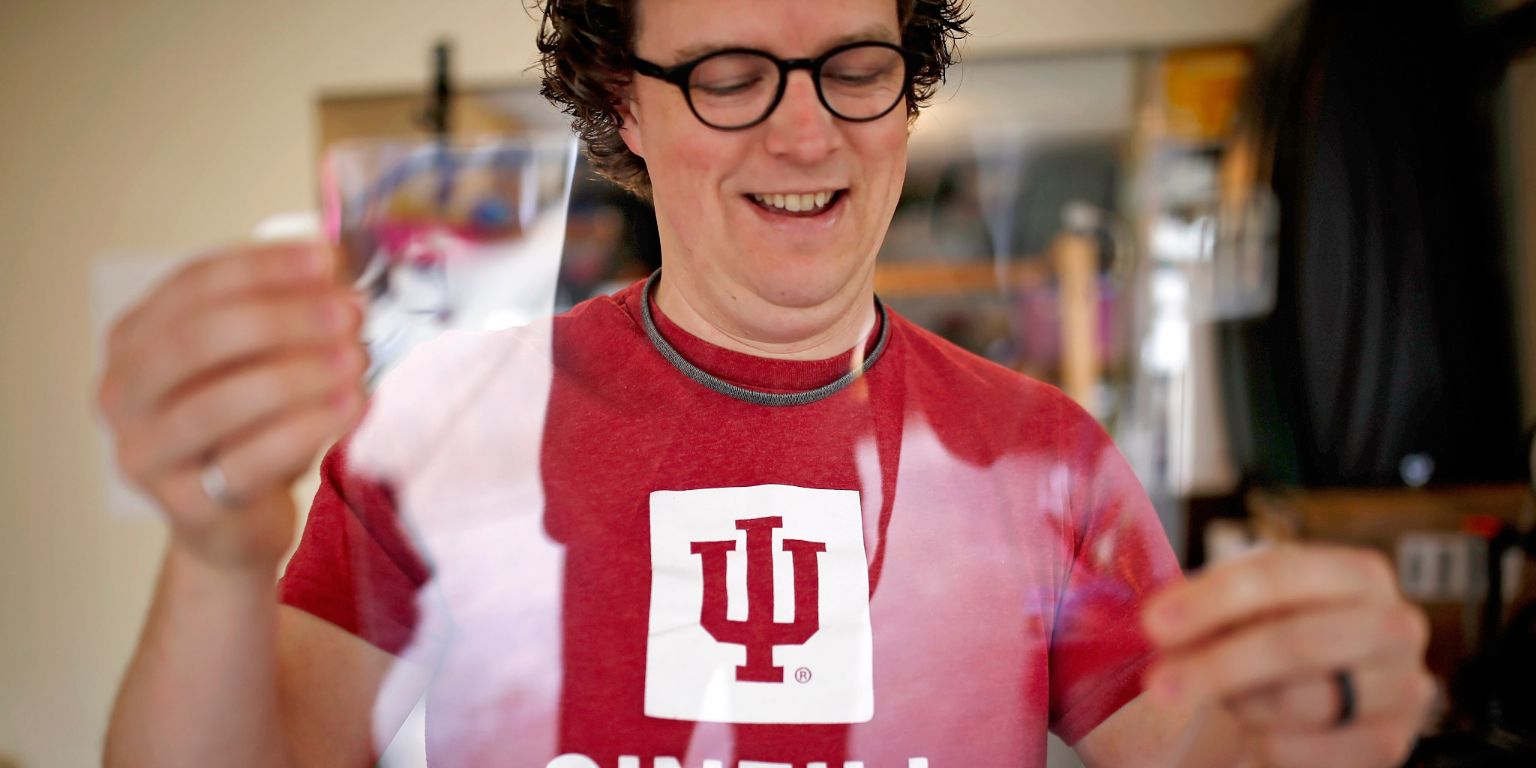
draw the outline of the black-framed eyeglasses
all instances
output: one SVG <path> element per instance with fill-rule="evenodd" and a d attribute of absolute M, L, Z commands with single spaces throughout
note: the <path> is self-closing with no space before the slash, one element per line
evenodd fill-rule
<path fill-rule="evenodd" d="M 918 55 L 889 43 L 866 40 L 836 47 L 815 58 L 780 59 L 762 50 L 735 48 L 712 52 L 699 58 L 667 68 L 631 55 L 631 64 L 638 74 L 664 80 L 679 87 L 695 116 L 706 125 L 721 130 L 744 130 L 765 121 L 783 98 L 789 73 L 800 68 L 810 72 L 819 100 L 835 117 L 852 122 L 868 122 L 885 116 L 907 97 L 912 75 L 921 60 Z"/>

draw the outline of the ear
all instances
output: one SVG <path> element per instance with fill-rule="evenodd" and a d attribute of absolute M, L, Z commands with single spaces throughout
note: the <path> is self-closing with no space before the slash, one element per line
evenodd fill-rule
<path fill-rule="evenodd" d="M 619 130 L 620 136 L 631 153 L 643 159 L 644 155 L 643 142 L 643 129 L 640 121 L 637 117 L 635 108 L 636 104 L 633 94 L 633 83 L 621 87 L 616 96 L 615 110 L 619 115 L 621 122 Z"/>

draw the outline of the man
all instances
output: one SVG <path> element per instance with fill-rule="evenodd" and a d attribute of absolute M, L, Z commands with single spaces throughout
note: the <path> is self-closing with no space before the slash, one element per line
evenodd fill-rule
<path fill-rule="evenodd" d="M 970 357 L 881 308 L 873 296 L 873 263 L 899 194 L 911 115 L 941 73 L 963 24 L 961 8 L 938 2 L 758 0 L 553 1 L 545 8 L 546 91 L 571 111 L 604 172 L 653 199 L 662 238 L 664 273 L 542 325 L 487 337 L 447 339 L 411 359 L 382 387 L 362 425 L 326 461 L 322 489 L 277 600 L 270 574 L 293 536 L 287 485 L 321 448 L 360 419 L 358 312 L 327 280 L 328 259 L 317 246 L 255 246 L 213 256 L 170 280 L 115 329 L 101 396 L 125 471 L 163 505 L 173 531 L 154 606 L 119 699 L 106 749 L 109 765 L 365 765 L 426 690 L 428 754 L 437 765 L 1040 765 L 1046 728 L 1055 728 L 1092 765 L 1393 765 L 1406 754 L 1429 698 L 1423 618 L 1400 599 L 1382 559 L 1350 551 L 1295 548 L 1265 552 L 1182 584 L 1144 496 L 1101 430 L 1056 391 Z"/>

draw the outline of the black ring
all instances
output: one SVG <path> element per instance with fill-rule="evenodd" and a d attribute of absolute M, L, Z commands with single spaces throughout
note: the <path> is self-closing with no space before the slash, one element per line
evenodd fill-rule
<path fill-rule="evenodd" d="M 1333 724 L 1335 728 L 1342 728 L 1353 722 L 1357 714 L 1357 697 L 1352 674 L 1346 669 L 1340 669 L 1334 673 L 1333 679 L 1338 693 L 1339 703 L 1338 711 Z"/>

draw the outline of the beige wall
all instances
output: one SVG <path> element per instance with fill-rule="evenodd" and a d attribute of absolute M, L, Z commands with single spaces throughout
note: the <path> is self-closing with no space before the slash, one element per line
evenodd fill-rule
<path fill-rule="evenodd" d="M 4 0 L 0 4 L 0 580 L 0 752 L 27 766 L 83 766 L 95 762 L 111 693 L 133 643 L 163 540 L 158 523 L 109 520 L 104 513 L 96 428 L 89 405 L 94 366 L 87 296 L 90 260 L 102 250 L 188 248 L 238 237 L 266 214 L 311 204 L 312 106 L 318 91 L 421 83 L 429 42 L 444 32 L 456 39 L 460 74 L 473 81 L 517 77 L 531 58 L 533 26 L 516 0 L 268 0 L 264 2 Z M 974 51 L 1045 50 L 1248 37 L 1271 17 L 1284 0 L 977 0 Z"/>

